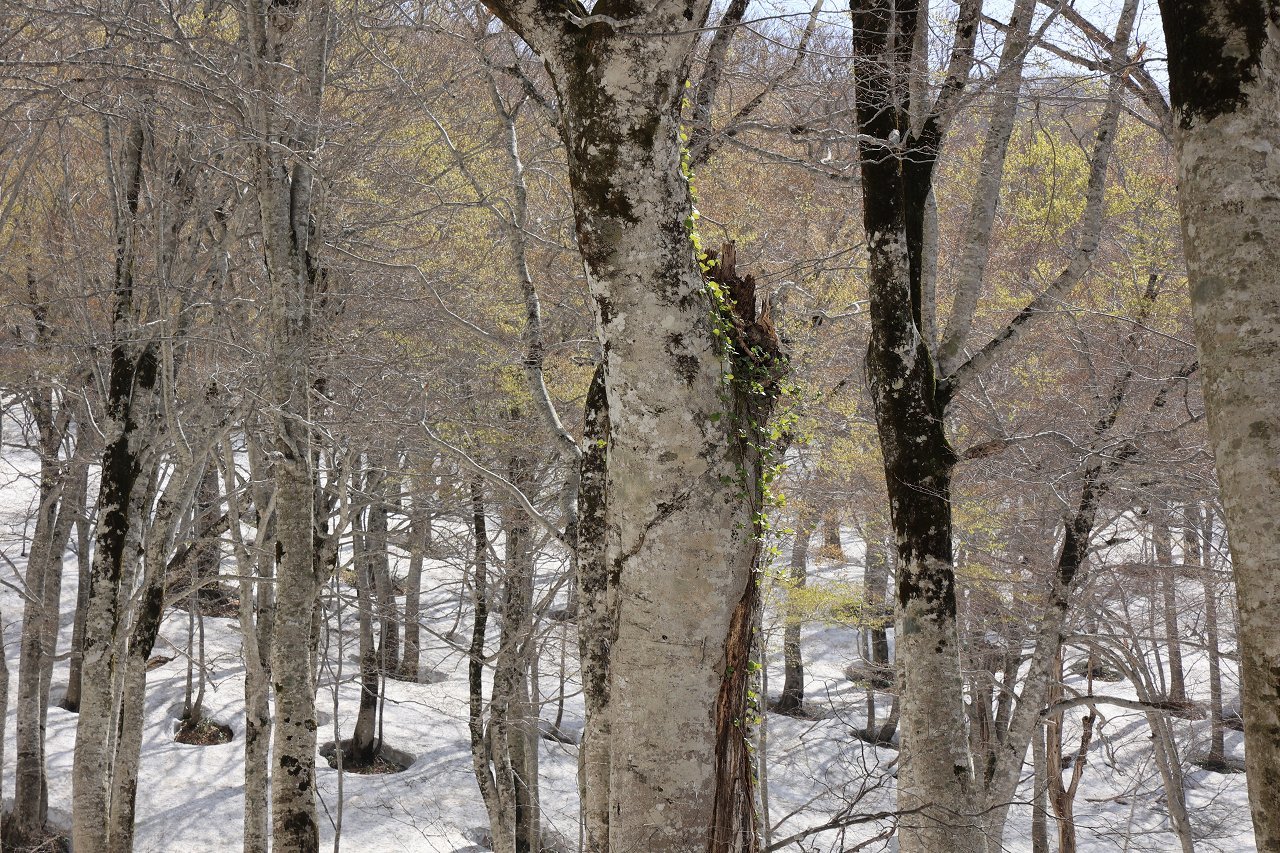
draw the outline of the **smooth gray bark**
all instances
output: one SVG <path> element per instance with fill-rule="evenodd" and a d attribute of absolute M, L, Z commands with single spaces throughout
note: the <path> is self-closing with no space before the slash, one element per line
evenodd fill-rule
<path fill-rule="evenodd" d="M 1280 120 L 1280 3 L 1272 0 L 1160 0 L 1170 65 L 1170 91 L 1176 126 L 1181 211 L 1197 343 L 1201 355 L 1205 406 L 1229 535 L 1240 620 L 1239 644 L 1248 785 L 1257 845 L 1265 853 L 1280 851 L 1280 583 L 1280 529 L 1274 508 L 1280 504 L 1280 302 Z"/>
<path fill-rule="evenodd" d="M 276 849 L 309 853 L 318 851 L 319 833 L 315 786 L 316 728 L 314 650 L 316 642 L 321 568 L 317 563 L 315 528 L 317 483 L 311 433 L 311 359 L 312 314 L 320 270 L 312 196 L 321 107 L 329 56 L 332 12 L 328 0 L 285 1 L 250 0 L 243 15 L 250 80 L 257 95 L 247 103 L 254 136 L 252 181 L 259 208 L 267 286 L 267 322 L 271 347 L 266 390 L 271 437 L 272 475 L 275 481 L 276 613 L 271 639 L 270 668 L 275 704 L 271 767 L 272 844 Z M 287 90 L 297 93 L 286 105 L 271 93 Z"/>

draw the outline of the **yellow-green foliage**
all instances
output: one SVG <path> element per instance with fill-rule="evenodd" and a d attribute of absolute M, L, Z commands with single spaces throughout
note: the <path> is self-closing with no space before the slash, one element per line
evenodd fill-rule
<path fill-rule="evenodd" d="M 785 621 L 789 624 L 819 623 L 864 629 L 884 627 L 889 619 L 882 612 L 878 612 L 867 603 L 861 583 L 837 581 L 810 583 L 802 588 L 787 578 L 777 580 L 779 591 L 785 598 Z"/>

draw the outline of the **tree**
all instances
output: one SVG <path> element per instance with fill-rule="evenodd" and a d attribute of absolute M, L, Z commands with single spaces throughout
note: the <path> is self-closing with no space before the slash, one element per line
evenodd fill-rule
<path fill-rule="evenodd" d="M 979 851 L 999 842 L 1005 810 L 1029 743 L 1036 697 L 1047 688 L 1047 666 L 1057 649 L 1037 649 L 1036 678 L 1023 688 L 1015 736 L 1002 745 L 995 767 L 977 773 L 967 740 L 959 648 L 951 486 L 958 457 L 946 433 L 947 410 L 958 389 L 995 360 L 1052 301 L 1081 282 L 1099 243 L 1105 180 L 1118 122 L 1125 53 L 1136 12 L 1134 0 L 1125 3 L 1109 63 L 1109 97 L 1097 127 L 1079 243 L 1070 263 L 1038 296 L 984 346 L 953 365 L 939 359 L 934 342 L 933 270 L 936 266 L 936 242 L 929 239 L 934 171 L 941 146 L 971 73 L 982 2 L 961 2 L 945 78 L 934 95 L 927 89 L 927 3 L 865 0 L 851 4 L 864 221 L 869 255 L 868 284 L 871 333 L 866 359 L 898 551 L 895 630 L 904 750 L 899 775 L 899 806 L 907 815 L 898 829 L 902 851 Z M 969 277 L 960 283 L 946 342 L 947 351 L 962 352 L 967 320 L 977 302 L 985 256 L 968 261 Z M 989 241 L 993 210 L 981 195 L 970 214 L 970 240 Z M 977 193 L 995 191 L 987 176 L 1002 172 L 1004 145 L 987 146 Z M 1082 542 L 1065 541 L 1060 561 L 1075 562 L 1072 550 L 1086 547 L 1091 526 L 1090 488 L 1087 484 L 1080 503 L 1087 521 Z M 1020 77 L 1020 51 L 1002 55 L 1000 70 Z M 991 135 L 1008 134 L 1008 127 L 992 124 Z M 1018 4 L 1014 15 L 1032 13 L 1028 4 Z M 1063 573 L 1067 587 L 1073 579 L 1074 570 Z"/>
<path fill-rule="evenodd" d="M 643 6 L 607 0 L 588 10 L 573 0 L 552 3 L 494 0 L 486 5 L 542 57 L 555 84 L 567 154 L 579 247 L 586 265 L 602 343 L 610 428 L 606 482 L 607 563 L 618 601 L 616 635 L 609 652 L 609 696 L 588 696 L 592 714 L 608 714 L 614 733 L 608 762 L 586 762 L 583 783 L 603 807 L 586 814 L 588 849 L 704 850 L 752 843 L 750 772 L 724 752 L 741 743 L 745 699 L 727 668 L 733 657 L 746 658 L 752 621 L 740 612 L 753 602 L 754 534 L 759 461 L 737 439 L 733 404 L 727 405 L 721 309 L 703 280 L 688 228 L 694 219 L 682 157 L 680 112 L 691 56 L 711 4 L 705 0 L 671 0 Z M 754 292 L 739 307 L 755 318 Z"/>
<path fill-rule="evenodd" d="M 1280 500 L 1280 340 L 1280 241 L 1280 120 L 1280 4 L 1272 0 L 1160 0 L 1169 58 L 1170 92 L 1174 113 L 1182 220 L 1197 341 L 1203 368 L 1205 405 L 1222 494 L 1239 603 L 1242 698 L 1250 801 L 1259 851 L 1280 851 L 1280 583 L 1280 530 L 1274 511 Z"/>

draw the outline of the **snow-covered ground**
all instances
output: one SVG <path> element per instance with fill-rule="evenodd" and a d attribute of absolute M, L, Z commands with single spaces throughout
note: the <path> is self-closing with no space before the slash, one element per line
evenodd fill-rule
<path fill-rule="evenodd" d="M 423 666 L 435 674 L 430 683 L 387 682 L 384 728 L 386 743 L 415 757 L 403 774 L 368 776 L 346 774 L 341 781 L 341 848 L 362 853 L 386 851 L 479 851 L 486 818 L 473 775 L 468 743 L 466 661 L 458 645 L 443 639 L 458 618 L 460 569 L 434 560 L 424 574 Z M 238 625 L 233 617 L 206 617 L 207 711 L 237 735 L 224 746 L 185 746 L 172 740 L 186 685 L 187 614 L 172 610 L 166 619 L 154 654 L 173 659 L 149 673 L 135 848 L 140 853 L 217 853 L 239 849 L 243 802 L 243 672 Z M 859 814 L 892 809 L 894 749 L 871 747 L 851 734 L 865 723 L 865 691 L 847 680 L 843 668 L 857 660 L 857 632 L 844 626 L 810 625 L 804 631 L 808 699 L 822 718 L 802 721 L 770 713 L 767 725 L 767 782 L 774 843 L 824 822 L 846 807 Z M 1103 706 L 1106 721 L 1093 743 L 1076 804 L 1081 851 L 1171 851 L 1179 848 L 1168 824 L 1145 717 L 1137 712 Z M 1188 765 L 1187 794 L 1200 850 L 1253 851 L 1243 775 L 1215 775 Z M 348 607 L 341 632 L 331 631 L 320 691 L 321 741 L 332 740 L 335 693 L 342 738 L 349 736 L 357 707 L 354 614 Z M 0 569 L 4 581 L 17 585 L 23 525 L 32 497 L 32 457 L 6 447 L 0 457 L 0 548 L 9 559 Z M 577 838 L 576 747 L 543 740 L 540 784 L 546 825 L 573 844 Z M 76 717 L 54 706 L 49 709 L 48 750 L 51 821 L 69 826 L 71 764 Z M 560 642 L 577 648 L 571 626 L 547 622 L 540 666 L 542 696 L 554 698 L 559 685 Z M 11 675 L 10 696 L 16 690 L 21 598 L 7 582 L 0 592 L 4 647 Z M 785 849 L 823 851 L 847 850 L 885 828 L 872 822 L 811 836 Z M 325 846 L 332 847 L 339 810 L 339 774 L 317 761 Z M 862 545 L 851 538 L 845 544 L 854 564 L 814 562 L 810 583 L 859 580 Z M 1019 805 L 1012 811 L 1005 841 L 1010 851 L 1030 851 L 1030 809 Z M 67 553 L 60 651 L 69 645 L 76 590 L 75 557 Z M 1209 722 L 1177 720 L 1176 729 L 1183 758 L 1204 750 Z M 1206 655 L 1187 648 L 1188 691 L 1196 698 L 1208 697 Z M 5 724 L 4 794 L 7 808 L 13 791 L 13 708 Z M 775 695 L 783 681 L 780 630 L 773 633 L 768 674 Z M 565 705 L 564 729 L 581 730 L 581 701 L 572 696 Z M 66 687 L 67 662 L 60 661 L 54 674 L 54 702 Z M 1108 695 L 1137 698 L 1127 681 L 1104 686 Z M 1241 735 L 1227 731 L 1230 755 L 1242 757 Z M 1075 743 L 1079 731 L 1068 726 L 1063 743 Z M 554 700 L 543 708 L 543 720 L 555 718 Z M 879 716 L 888 712 L 888 696 L 880 695 Z M 1030 799 L 1029 779 L 1019 797 Z"/>

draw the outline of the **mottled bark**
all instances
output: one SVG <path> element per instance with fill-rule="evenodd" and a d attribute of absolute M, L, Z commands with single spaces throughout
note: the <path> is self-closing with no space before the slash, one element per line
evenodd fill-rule
<path fill-rule="evenodd" d="M 85 623 L 88 606 L 91 571 L 91 525 L 87 508 L 75 521 L 78 584 L 75 615 L 73 621 L 67 689 L 61 707 L 69 712 L 78 713 L 80 705 Z"/>
<path fill-rule="evenodd" d="M 843 563 L 846 559 L 841 539 L 840 522 L 839 516 L 834 512 L 828 512 L 822 516 L 822 554 L 824 558 Z"/>
<path fill-rule="evenodd" d="M 999 67 L 992 96 L 992 106 L 987 132 L 984 138 L 958 265 L 954 299 L 948 323 L 938 348 L 938 362 L 944 375 L 949 374 L 961 364 L 978 304 L 988 260 L 1009 141 L 1012 136 L 1022 85 L 1024 60 L 1030 43 L 1031 27 L 1038 0 L 1016 0 L 1004 38 Z"/>
<path fill-rule="evenodd" d="M 315 242 L 317 224 L 312 207 L 313 159 L 318 148 L 320 111 L 329 51 L 332 13 L 327 0 L 251 0 L 242 19 L 247 38 L 248 69 L 256 94 L 248 105 L 254 135 L 252 185 L 258 201 L 268 294 L 266 312 L 270 347 L 266 394 L 269 405 L 273 478 L 276 485 L 276 616 L 272 631 L 271 676 L 275 702 L 271 782 L 272 843 L 276 849 L 314 853 L 320 844 L 315 792 L 316 723 L 314 654 L 321 574 L 316 558 L 316 485 L 311 432 L 311 369 L 312 312 L 321 272 Z M 268 93 L 290 91 L 296 96 L 285 102 Z M 301 49 L 296 53 L 285 49 L 295 44 Z"/>
<path fill-rule="evenodd" d="M 420 618 L 421 614 L 422 573 L 425 554 L 430 547 L 432 536 L 432 517 L 426 505 L 427 495 L 426 486 L 415 477 L 416 489 L 410 499 L 408 539 L 410 558 L 405 580 L 404 631 L 403 651 L 399 670 L 402 678 L 417 682 L 420 668 L 421 632 Z M 425 477 L 421 480 L 431 481 L 434 477 Z"/>
<path fill-rule="evenodd" d="M 530 520 L 519 505 L 510 501 L 503 507 L 504 569 L 501 592 L 502 618 L 498 648 L 495 656 L 488 729 L 498 800 L 505 812 L 502 824 L 511 828 L 510 849 L 515 853 L 538 853 L 541 847 L 540 810 L 537 791 L 539 733 L 537 712 L 532 703 L 530 682 L 535 651 L 533 626 L 534 556 Z M 527 461 L 514 456 L 509 462 L 509 481 L 524 491 L 531 487 Z"/>
<path fill-rule="evenodd" d="M 220 538 L 215 535 L 201 535 L 201 532 L 213 527 L 222 513 L 221 509 L 222 501 L 217 468 L 211 462 L 206 468 L 200 481 L 194 531 L 198 537 L 194 544 L 194 575 L 198 595 L 203 602 L 222 603 L 223 593 L 218 581 L 218 576 L 222 554 Z"/>
<path fill-rule="evenodd" d="M 39 503 L 24 581 L 27 596 L 24 601 L 16 702 L 14 807 L 6 828 L 5 842 L 18 846 L 38 842 L 43 838 L 48 807 L 45 747 L 48 695 L 56 647 L 60 608 L 63 557 L 74 520 L 84 512 L 88 460 L 78 458 L 62 461 L 57 457 L 64 432 L 69 425 L 64 415 L 60 429 L 51 406 L 39 406 L 37 413 L 41 444 Z"/>
<path fill-rule="evenodd" d="M 100 423 L 105 435 L 100 488 L 97 503 L 98 521 L 86 613 L 80 709 L 73 766 L 72 837 L 74 849 L 83 853 L 106 853 L 109 821 L 111 749 L 117 694 L 122 584 L 126 574 L 131 526 L 143 473 L 147 413 L 158 378 L 158 353 L 154 342 L 137 342 L 134 273 L 138 202 L 142 176 L 143 123 L 136 119 L 130 126 L 123 148 L 122 173 L 118 182 L 123 188 L 124 208 L 117 212 L 117 248 L 114 315 L 105 416 Z"/>
<path fill-rule="evenodd" d="M 752 580 L 752 511 L 739 476 L 730 415 L 721 399 L 724 364 L 712 333 L 711 304 L 685 229 L 692 214 L 688 186 L 681 169 L 680 110 L 689 60 L 710 4 L 705 0 L 667 0 L 644 7 L 607 3 L 587 15 L 577 4 L 491 1 L 489 7 L 524 37 L 547 63 L 560 99 L 578 237 L 600 326 L 611 430 L 607 479 L 610 575 L 618 590 L 618 631 L 610 652 L 610 725 L 628 737 L 612 739 L 609 760 L 609 849 L 705 850 L 711 840 L 718 730 L 715 715 L 729 652 L 731 624 Z M 674 33 L 658 40 L 628 33 Z"/>
<path fill-rule="evenodd" d="M 371 483 L 366 546 L 368 550 L 377 603 L 378 633 L 377 661 L 380 674 L 393 673 L 399 670 L 401 645 L 400 640 L 401 618 L 395 592 L 395 585 L 391 570 L 388 535 L 391 480 L 385 458 L 373 457 L 375 464 L 381 465 L 377 478 Z"/>
<path fill-rule="evenodd" d="M 1038 725 L 1032 737 L 1033 783 L 1031 826 L 1031 839 L 1032 853 L 1050 853 L 1047 829 L 1047 764 L 1044 728 Z"/>
<path fill-rule="evenodd" d="M 1203 584 L 1205 615 L 1205 637 L 1209 682 L 1210 745 L 1205 761 L 1225 761 L 1225 734 L 1223 722 L 1223 694 L 1218 603 L 1219 590 L 1213 565 L 1213 524 L 1214 514 L 1211 508 L 1188 507 L 1187 543 L 1195 541 L 1195 547 L 1185 546 L 1188 556 L 1194 553 Z M 1191 525 L 1203 525 L 1198 529 Z"/>
<path fill-rule="evenodd" d="M 107 850 L 111 853 L 130 853 L 133 846 L 135 808 L 144 719 L 147 663 L 153 649 L 163 615 L 165 581 L 170 572 L 189 567 L 167 562 L 179 519 L 185 515 L 195 500 L 200 479 L 197 475 L 198 465 L 190 457 L 176 460 L 146 532 L 139 598 L 130 615 L 129 630 L 118 664 L 123 674 L 123 689 L 120 697 L 110 785 L 110 821 Z M 190 559 L 192 552 L 187 550 L 182 556 Z"/>
<path fill-rule="evenodd" d="M 895 11 L 890 3 L 866 2 L 852 4 L 858 124 L 867 141 L 860 143 L 864 225 L 868 238 L 871 335 L 866 358 L 898 550 L 896 640 L 903 743 L 898 779 L 899 805 L 905 815 L 899 825 L 899 844 L 903 851 L 976 851 L 982 849 L 973 810 L 973 773 L 968 750 L 956 626 L 956 600 L 949 491 L 955 457 L 942 427 L 946 401 L 939 392 L 931 351 L 921 333 L 921 266 L 923 216 L 939 129 L 936 119 L 927 120 L 914 144 L 913 161 L 902 159 L 889 141 L 910 134 L 907 84 L 898 76 L 911 67 L 917 17 L 915 3 Z"/>
<path fill-rule="evenodd" d="M 1280 502 L 1280 318 L 1280 134 L 1280 3 L 1270 0 L 1160 0 L 1169 58 L 1170 95 L 1175 116 L 1181 210 L 1197 342 L 1203 367 L 1203 386 L 1210 438 L 1222 493 L 1239 605 L 1242 694 L 1248 784 L 1258 850 L 1280 852 L 1280 584 L 1280 529 L 1274 509 Z"/>
<path fill-rule="evenodd" d="M 7 714 L 9 707 L 10 671 L 7 662 L 7 656 L 0 654 L 0 767 L 4 767 L 5 755 L 5 747 L 7 743 Z M 3 781 L 0 777 L 0 802 L 3 802 Z M 0 637 L 3 637 L 3 620 L 0 616 Z"/>
<path fill-rule="evenodd" d="M 1050 714 L 1046 722 L 1048 796 L 1057 823 L 1058 853 L 1077 853 L 1077 837 L 1074 813 L 1075 798 L 1085 766 L 1096 720 L 1094 712 L 1091 708 L 1081 719 L 1081 735 L 1079 743 L 1069 759 L 1070 781 L 1063 783 L 1063 773 L 1067 766 L 1064 762 L 1062 729 L 1063 711 Z M 1063 673 L 1062 659 L 1060 654 L 1055 660 L 1052 674 L 1053 686 L 1048 695 L 1048 703 L 1050 708 L 1063 697 L 1061 685 Z M 1089 661 L 1089 672 L 1093 667 L 1093 657 Z M 1092 692 L 1092 680 L 1090 679 L 1088 692 Z"/>
<path fill-rule="evenodd" d="M 360 694 L 357 716 L 352 732 L 349 752 L 343 756 L 345 765 L 356 767 L 368 767 L 374 762 L 379 746 L 376 739 L 377 710 L 380 686 L 378 651 L 374 628 L 376 616 L 374 589 L 377 555 L 372 552 L 365 521 L 367 511 L 355 513 L 352 519 L 353 553 L 353 566 L 357 596 Z"/>
<path fill-rule="evenodd" d="M 925 333 L 926 215 L 937 151 L 973 61 L 971 52 L 980 4 L 961 3 L 949 71 L 933 103 L 921 103 L 922 89 L 911 82 L 922 62 L 921 4 L 868 0 L 852 4 L 864 220 L 869 256 L 869 311 L 872 327 L 866 363 L 876 413 L 897 548 L 896 654 L 904 746 L 899 773 L 899 804 L 907 814 L 899 828 L 900 847 L 907 853 L 980 850 L 997 840 L 983 837 L 985 828 L 999 829 L 1008 797 L 991 799 L 1022 764 L 1038 706 L 1032 689 L 1017 724 L 1022 735 L 999 745 L 1002 755 L 991 764 L 975 777 L 967 729 L 958 645 L 950 486 L 956 459 L 943 429 L 949 400 L 956 388 L 990 363 L 1048 303 L 1081 279 L 1098 244 L 1104 186 L 1118 118 L 1123 50 L 1112 56 L 1110 97 L 1098 125 L 1077 249 L 1069 266 L 997 335 L 944 379 L 937 372 Z M 1127 45 L 1137 4 L 1129 0 L 1121 17 L 1116 45 Z"/>
<path fill-rule="evenodd" d="M 606 480 L 609 425 L 603 367 L 597 366 L 585 401 L 580 482 L 578 530 L 576 538 L 576 572 L 579 595 L 579 656 L 585 708 L 584 734 L 579 749 L 579 781 L 586 850 L 590 853 L 603 853 L 608 850 L 609 800 L 609 779 L 611 728 L 609 720 L 610 690 L 609 656 L 617 625 L 617 585 L 612 582 L 606 558 L 607 515 L 606 510 Z"/>
<path fill-rule="evenodd" d="M 485 665 L 489 604 L 488 536 L 484 485 L 480 477 L 473 477 L 470 484 L 471 510 L 471 525 L 473 537 L 473 617 L 468 659 L 468 722 L 473 769 L 490 822 L 490 833 L 494 849 L 507 853 L 514 845 L 514 828 L 508 820 L 508 813 L 500 799 L 492 762 L 492 743 L 486 723 L 483 674 Z"/>
<path fill-rule="evenodd" d="M 892 602 L 888 594 L 891 555 L 890 547 L 880 532 L 880 524 L 868 525 L 869 530 L 875 529 L 875 534 L 869 533 L 865 546 L 865 564 L 864 585 L 869 611 L 874 622 L 870 630 L 870 663 L 880 670 L 879 675 L 887 683 L 892 677 L 887 628 L 887 621 L 891 618 Z"/>

